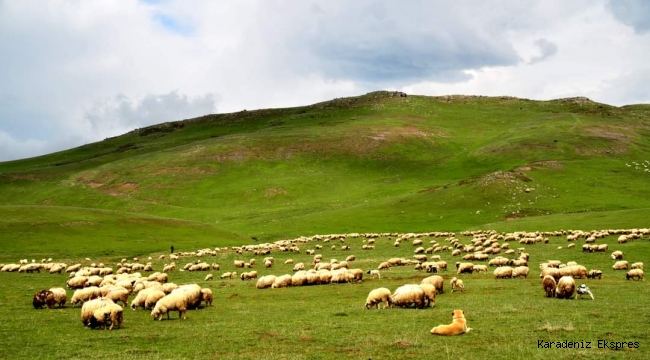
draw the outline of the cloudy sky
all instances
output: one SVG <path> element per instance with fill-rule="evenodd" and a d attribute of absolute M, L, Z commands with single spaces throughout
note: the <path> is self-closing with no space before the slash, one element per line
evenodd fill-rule
<path fill-rule="evenodd" d="M 392 1 L 276 0 L 223 1 L 217 0 L 0 0 L 0 161 L 29 157 L 78 146 L 151 124 L 208 114 L 262 108 L 305 105 L 337 97 L 352 96 L 380 89 L 398 90 L 421 95 L 469 94 L 484 95 L 508 95 L 539 100 L 579 96 L 614 105 L 650 102 L 650 0 L 525 1 L 471 0 L 461 2 L 421 0 Z"/>

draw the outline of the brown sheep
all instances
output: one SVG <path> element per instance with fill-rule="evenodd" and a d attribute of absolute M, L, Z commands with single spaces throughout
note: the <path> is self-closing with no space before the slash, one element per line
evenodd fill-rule
<path fill-rule="evenodd" d="M 553 276 L 547 275 L 543 277 L 542 283 L 546 297 L 555 297 L 556 287 L 557 285 L 555 280 Z"/>

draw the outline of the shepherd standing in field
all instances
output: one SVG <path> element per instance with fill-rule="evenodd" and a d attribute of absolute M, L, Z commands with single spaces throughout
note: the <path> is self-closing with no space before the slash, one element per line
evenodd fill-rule
<path fill-rule="evenodd" d="M 170 249 L 171 249 L 171 253 L 173 254 L 174 250 L 174 246 L 172 245 Z"/>

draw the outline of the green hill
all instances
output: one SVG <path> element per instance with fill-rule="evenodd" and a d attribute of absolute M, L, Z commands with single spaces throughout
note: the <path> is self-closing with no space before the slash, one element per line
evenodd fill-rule
<path fill-rule="evenodd" d="M 114 223 L 134 218 L 160 219 L 167 224 L 192 224 L 203 229 L 187 235 L 206 245 L 247 241 L 252 237 L 263 240 L 319 233 L 448 230 L 452 231 L 479 228 L 512 229 L 522 223 L 540 230 L 555 229 L 559 226 L 575 228 L 632 227 L 647 226 L 650 204 L 650 111 L 648 105 L 633 105 L 618 108 L 581 98 L 540 101 L 503 97 L 446 96 L 442 97 L 406 96 L 391 92 L 376 92 L 357 97 L 337 99 L 309 106 L 212 115 L 137 129 L 127 134 L 77 148 L 30 159 L 0 163 L 0 218 L 13 218 L 18 221 L 0 223 L 3 233 L 25 239 L 38 238 L 39 226 L 24 232 L 23 224 L 41 216 L 60 225 L 90 214 L 102 214 L 88 225 L 78 224 L 82 228 Z M 169 229 L 153 227 L 139 231 L 151 238 L 170 234 Z M 48 236 L 64 236 L 45 227 Z"/>

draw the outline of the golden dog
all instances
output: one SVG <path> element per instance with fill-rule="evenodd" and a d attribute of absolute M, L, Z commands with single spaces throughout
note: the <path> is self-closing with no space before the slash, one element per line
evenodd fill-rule
<path fill-rule="evenodd" d="M 452 313 L 453 319 L 452 324 L 446 325 L 440 325 L 433 328 L 430 332 L 434 335 L 442 335 L 447 336 L 460 335 L 468 332 L 473 329 L 467 327 L 466 320 L 464 315 L 463 310 L 454 310 Z"/>

